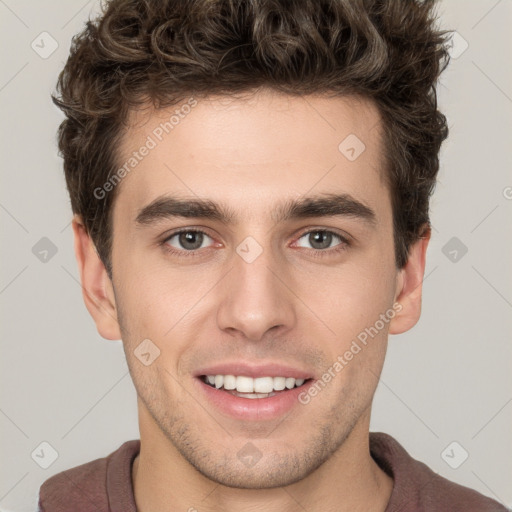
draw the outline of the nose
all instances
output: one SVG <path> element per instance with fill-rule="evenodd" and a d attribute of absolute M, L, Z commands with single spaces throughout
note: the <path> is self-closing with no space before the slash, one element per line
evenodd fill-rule
<path fill-rule="evenodd" d="M 274 330 L 274 336 L 278 330 L 281 334 L 292 328 L 296 321 L 295 296 L 290 290 L 290 280 L 285 269 L 281 268 L 269 249 L 265 249 L 254 261 L 248 262 L 237 254 L 232 255 L 234 268 L 228 273 L 227 280 L 223 280 L 217 316 L 218 328 L 251 341 L 258 341 L 264 338 L 267 332 Z"/>

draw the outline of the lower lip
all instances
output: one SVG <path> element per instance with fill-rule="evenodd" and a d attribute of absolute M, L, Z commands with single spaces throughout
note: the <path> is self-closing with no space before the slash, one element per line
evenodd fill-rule
<path fill-rule="evenodd" d="M 293 408 L 301 405 L 298 398 L 300 394 L 306 391 L 313 382 L 313 379 L 299 387 L 277 393 L 273 396 L 265 398 L 253 399 L 235 396 L 227 392 L 213 387 L 203 382 L 201 378 L 195 378 L 201 390 L 205 395 L 208 402 L 211 403 L 223 413 L 240 420 L 259 421 L 276 419 L 292 410 Z"/>

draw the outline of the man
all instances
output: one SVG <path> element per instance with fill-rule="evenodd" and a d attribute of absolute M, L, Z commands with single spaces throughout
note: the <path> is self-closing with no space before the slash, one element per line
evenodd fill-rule
<path fill-rule="evenodd" d="M 438 152 L 447 132 L 445 117 L 437 111 L 435 84 L 447 60 L 446 35 L 436 29 L 432 2 L 177 0 L 108 1 L 103 14 L 75 38 L 67 64 L 59 78 L 59 96 L 53 99 L 67 115 L 58 135 L 74 216 L 75 247 L 85 303 L 102 337 L 122 340 L 138 399 L 140 440 L 126 442 L 111 455 L 53 476 L 40 487 L 41 512 L 106 510 L 132 512 L 240 510 L 291 511 L 505 511 L 496 501 L 442 478 L 413 458 L 390 435 L 369 432 L 371 406 L 385 357 L 388 335 L 406 332 L 419 320 L 426 251 L 430 236 L 428 205 L 438 169 Z"/>

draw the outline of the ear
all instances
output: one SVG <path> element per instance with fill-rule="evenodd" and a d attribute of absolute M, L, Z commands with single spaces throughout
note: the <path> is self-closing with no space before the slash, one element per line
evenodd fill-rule
<path fill-rule="evenodd" d="M 121 338 L 114 293 L 112 283 L 91 239 L 80 216 L 74 215 L 72 225 L 74 236 L 74 244 L 75 254 L 78 264 L 84 302 L 96 325 L 98 332 L 103 338 L 111 340 L 120 340 Z"/>
<path fill-rule="evenodd" d="M 430 226 L 426 226 L 420 239 L 411 246 L 407 262 L 400 271 L 397 277 L 397 289 L 395 297 L 395 302 L 401 305 L 401 309 L 397 313 L 390 323 L 389 334 L 400 334 L 410 329 L 418 322 L 421 313 L 422 287 L 426 258 L 426 253 L 431 234 Z"/>

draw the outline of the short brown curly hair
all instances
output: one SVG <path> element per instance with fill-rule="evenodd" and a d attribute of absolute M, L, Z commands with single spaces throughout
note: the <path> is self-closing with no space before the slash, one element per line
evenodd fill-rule
<path fill-rule="evenodd" d="M 112 177 L 119 165 L 115 149 L 121 139 L 130 111 L 150 101 L 156 109 L 171 106 L 190 96 L 227 95 L 267 87 L 293 95 L 320 93 L 339 95 L 355 94 L 373 100 L 380 112 L 385 140 L 386 175 L 392 199 L 396 265 L 401 269 L 406 262 L 411 244 L 423 236 L 429 224 L 429 199 L 434 187 L 439 165 L 439 149 L 448 132 L 446 118 L 437 109 L 436 86 L 439 75 L 449 61 L 447 32 L 438 29 L 434 0 L 111 0 L 103 4 L 101 16 L 87 22 L 84 30 L 73 38 L 69 57 L 58 79 L 57 94 L 51 97 L 67 116 L 59 128 L 58 141 L 73 212 L 81 215 L 85 226 L 108 273 L 112 278 L 112 207 L 118 187 L 100 200 L 92 192 Z"/>

